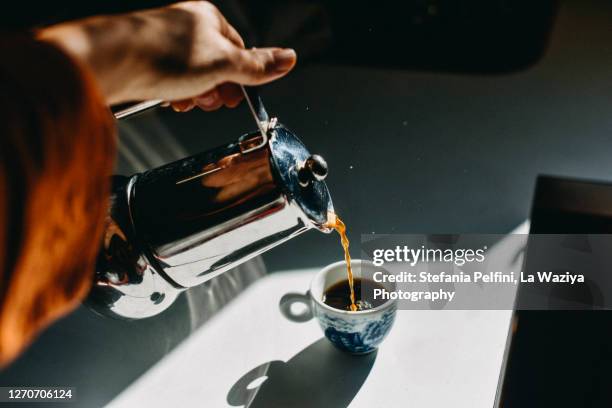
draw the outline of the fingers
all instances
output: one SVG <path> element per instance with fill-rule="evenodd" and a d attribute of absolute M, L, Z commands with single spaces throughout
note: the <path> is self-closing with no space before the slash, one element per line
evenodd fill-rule
<path fill-rule="evenodd" d="M 191 110 L 196 106 L 206 111 L 213 111 L 220 108 L 224 104 L 216 88 L 197 97 L 183 100 L 174 101 L 170 103 L 174 111 L 179 112 L 187 112 Z"/>
<path fill-rule="evenodd" d="M 195 104 L 202 109 L 206 111 L 210 111 L 218 109 L 224 105 L 229 108 L 233 108 L 239 105 L 240 101 L 243 99 L 243 95 L 239 85 L 231 83 L 225 83 L 220 85 L 216 88 L 196 98 L 195 99 Z"/>
<path fill-rule="evenodd" d="M 242 91 L 239 85 L 232 83 L 224 83 L 217 87 L 220 97 L 226 107 L 233 108 L 239 105 L 244 96 Z"/>
<path fill-rule="evenodd" d="M 258 85 L 270 82 L 287 74 L 295 65 L 297 60 L 297 56 L 294 50 L 277 48 L 245 49 L 236 48 L 230 55 L 230 66 L 225 74 L 228 81 L 248 85 Z"/>
<path fill-rule="evenodd" d="M 174 101 L 170 103 L 174 111 L 179 112 L 185 112 L 189 111 L 195 107 L 195 102 L 191 99 L 186 99 L 184 100 Z"/>
<path fill-rule="evenodd" d="M 206 111 L 213 111 L 219 109 L 224 103 L 221 97 L 217 88 L 215 88 L 195 98 L 195 104 L 203 110 Z"/>
<path fill-rule="evenodd" d="M 220 85 L 216 88 L 201 95 L 195 98 L 176 101 L 172 102 L 171 104 L 174 110 L 178 112 L 188 112 L 196 106 L 205 111 L 212 111 L 224 106 L 231 108 L 237 107 L 243 98 L 243 94 L 240 86 L 232 83 L 225 83 Z"/>

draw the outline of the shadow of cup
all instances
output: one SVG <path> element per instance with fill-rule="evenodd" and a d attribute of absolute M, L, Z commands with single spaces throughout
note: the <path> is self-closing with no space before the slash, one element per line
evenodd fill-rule
<path fill-rule="evenodd" d="M 259 408 L 290 407 L 295 408 L 318 407 L 347 407 L 368 377 L 377 355 L 377 351 L 361 356 L 356 356 L 341 352 L 325 339 L 325 337 L 313 343 L 286 362 L 280 361 L 270 361 L 253 369 L 241 377 L 228 392 L 227 401 L 231 406 L 243 406 L 251 408 Z"/>

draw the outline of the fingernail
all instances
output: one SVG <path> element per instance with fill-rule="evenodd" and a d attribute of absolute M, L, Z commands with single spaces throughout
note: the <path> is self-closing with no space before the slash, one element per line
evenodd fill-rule
<path fill-rule="evenodd" d="M 296 52 L 292 49 L 278 49 L 273 52 L 274 62 L 274 66 L 277 71 L 286 71 L 293 67 L 297 58 Z"/>

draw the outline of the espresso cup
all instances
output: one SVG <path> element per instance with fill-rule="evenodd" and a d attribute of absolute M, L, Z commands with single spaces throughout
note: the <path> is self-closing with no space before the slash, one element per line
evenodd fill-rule
<path fill-rule="evenodd" d="M 286 318 L 295 322 L 305 322 L 315 317 L 323 331 L 326 338 L 341 350 L 354 354 L 365 354 L 374 351 L 388 334 L 394 322 L 396 311 L 396 300 L 389 300 L 375 308 L 359 311 L 351 311 L 334 308 L 323 302 L 323 296 L 326 290 L 337 283 L 347 279 L 347 270 L 345 261 L 339 261 L 324 268 L 316 274 L 311 283 L 309 291 L 305 294 L 293 293 L 286 294 L 281 298 L 279 306 L 282 313 Z M 351 264 L 355 277 L 362 276 L 361 271 L 362 267 L 380 268 L 365 260 L 352 260 Z M 380 284 L 389 291 L 395 291 L 395 283 L 385 282 Z M 302 312 L 296 312 L 294 305 L 303 303 Z"/>

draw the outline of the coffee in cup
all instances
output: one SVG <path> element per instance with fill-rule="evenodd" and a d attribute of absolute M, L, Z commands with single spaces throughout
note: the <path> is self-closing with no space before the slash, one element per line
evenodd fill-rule
<path fill-rule="evenodd" d="M 349 311 L 355 311 L 350 307 L 355 304 L 357 312 L 367 310 L 381 306 L 386 301 L 374 298 L 374 289 L 385 289 L 383 285 L 372 280 L 354 277 L 352 286 L 348 279 L 342 280 L 332 285 L 325 290 L 323 294 L 323 302 L 328 305 L 334 308 Z M 346 295 L 351 292 L 351 287 L 353 291 L 353 299 Z"/>

